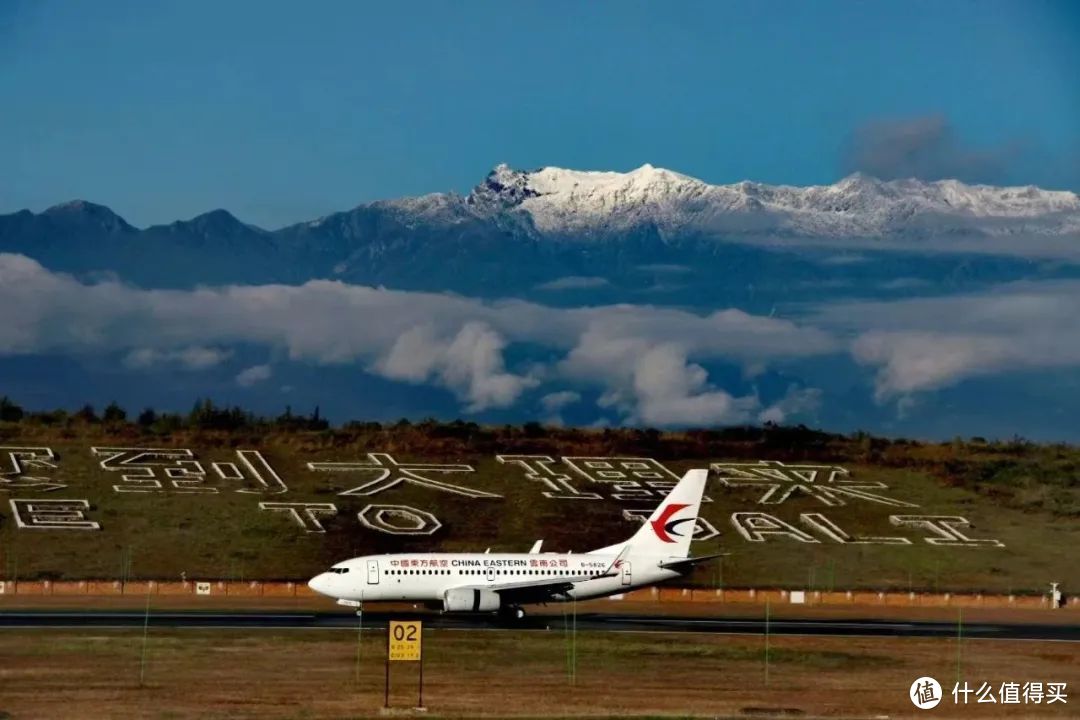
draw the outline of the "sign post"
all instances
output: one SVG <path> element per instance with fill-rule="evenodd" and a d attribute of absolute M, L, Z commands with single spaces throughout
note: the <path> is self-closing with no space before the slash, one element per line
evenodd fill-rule
<path fill-rule="evenodd" d="M 389 708 L 390 662 L 409 662 L 418 661 L 420 665 L 420 670 L 418 692 L 418 707 L 423 707 L 422 700 L 423 676 L 422 643 L 422 621 L 390 621 L 387 639 L 387 649 L 384 698 L 384 707 Z"/>

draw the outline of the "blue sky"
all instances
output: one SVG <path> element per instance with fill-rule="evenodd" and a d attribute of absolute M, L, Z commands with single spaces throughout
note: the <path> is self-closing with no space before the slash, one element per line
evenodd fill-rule
<path fill-rule="evenodd" d="M 937 117 L 952 130 L 950 153 L 994 159 L 1000 181 L 1080 189 L 1080 4 L 1060 2 L 699 2 L 678 4 L 618 2 L 454 3 L 113 2 L 79 3 L 9 0 L 0 4 L 0 154 L 0 212 L 43 208 L 75 196 L 106 204 L 137 225 L 166 222 L 223 206 L 256 225 L 276 227 L 374 199 L 446 190 L 468 191 L 498 161 L 521 167 L 556 165 L 586 169 L 628 169 L 650 162 L 719 183 L 744 179 L 799 184 L 832 182 L 845 172 L 843 149 L 852 132 L 870 122 Z"/>

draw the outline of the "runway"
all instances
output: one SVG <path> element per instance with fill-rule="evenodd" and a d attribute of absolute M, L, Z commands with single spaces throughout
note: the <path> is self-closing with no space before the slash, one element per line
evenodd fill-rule
<path fill-rule="evenodd" d="M 357 629 L 359 619 L 352 613 L 262 612 L 154 612 L 82 611 L 64 612 L 21 611 L 0 613 L 0 629 L 107 629 L 142 628 L 145 622 L 154 628 L 240 630 Z M 405 613 L 365 612 L 363 618 L 363 628 L 385 628 L 389 620 L 422 619 L 427 628 L 461 630 L 514 631 L 562 631 L 573 625 L 578 631 L 707 633 L 712 634 L 763 634 L 767 628 L 763 619 L 711 617 L 677 617 L 621 614 L 531 615 L 520 621 L 506 622 L 489 615 L 445 615 L 434 613 Z M 898 637 L 955 637 L 959 631 L 956 623 L 915 621 L 803 619 L 782 619 L 768 622 L 768 633 L 787 635 Z M 1045 640 L 1080 642 L 1080 625 L 970 623 L 958 628 L 965 639 Z"/>

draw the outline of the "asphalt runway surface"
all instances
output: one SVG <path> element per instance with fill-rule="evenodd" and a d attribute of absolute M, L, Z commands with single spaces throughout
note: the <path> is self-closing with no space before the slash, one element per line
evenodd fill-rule
<path fill-rule="evenodd" d="M 356 614 L 336 612 L 151 612 L 148 616 L 140 612 L 108 611 L 13 611 L 0 613 L 0 629 L 105 629 L 142 628 L 147 621 L 153 628 L 254 630 L 313 629 L 358 629 Z M 528 616 L 520 621 L 504 621 L 492 615 L 364 612 L 362 628 L 385 629 L 389 620 L 423 620 L 428 628 L 461 630 L 562 631 L 573 624 L 578 631 L 711 633 L 716 634 L 763 634 L 767 628 L 764 619 L 583 613 L 574 615 L 541 614 Z M 767 623 L 770 634 L 795 635 L 895 637 L 955 637 L 959 631 L 956 623 L 944 622 L 832 619 L 778 619 Z M 964 624 L 959 629 L 964 639 L 1045 640 L 1080 642 L 1080 625 L 985 623 Z"/>

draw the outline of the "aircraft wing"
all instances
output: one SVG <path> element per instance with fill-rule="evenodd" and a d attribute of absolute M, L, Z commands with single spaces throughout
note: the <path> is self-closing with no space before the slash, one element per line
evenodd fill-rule
<path fill-rule="evenodd" d="M 616 576 L 622 563 L 631 550 L 629 544 L 624 547 L 604 572 L 593 575 L 582 574 L 571 576 L 564 576 L 541 578 L 533 580 L 486 584 L 473 584 L 462 586 L 465 590 L 484 589 L 496 592 L 513 601 L 523 602 L 527 601 L 540 602 L 571 590 L 574 583 Z"/>
<path fill-rule="evenodd" d="M 476 589 L 493 591 L 498 593 L 511 602 L 540 602 L 565 593 L 572 589 L 574 583 L 596 578 L 598 576 L 582 575 L 544 578 L 533 580 L 501 583 L 481 584 L 473 584 L 461 586 L 462 589 L 472 590 Z"/>

